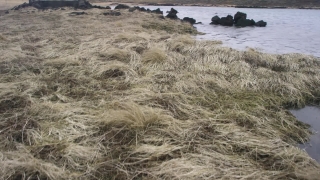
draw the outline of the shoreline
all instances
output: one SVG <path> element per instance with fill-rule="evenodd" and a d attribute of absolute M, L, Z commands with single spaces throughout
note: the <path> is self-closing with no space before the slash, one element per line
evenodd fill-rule
<path fill-rule="evenodd" d="M 303 9 L 314 10 L 318 10 L 320 9 L 320 5 L 319 7 L 312 7 L 286 6 L 251 6 L 235 5 L 231 5 L 227 4 L 223 5 L 203 4 L 181 4 L 163 3 L 134 3 L 130 2 L 126 3 L 122 2 L 94 2 L 91 4 L 106 4 L 110 6 L 110 5 L 127 4 L 133 6 L 173 6 L 188 6 L 207 7 L 226 7 L 243 9 L 244 8 L 266 9 Z"/>

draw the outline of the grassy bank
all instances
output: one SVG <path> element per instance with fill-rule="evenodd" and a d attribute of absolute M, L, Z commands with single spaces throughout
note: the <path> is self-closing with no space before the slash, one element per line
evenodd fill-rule
<path fill-rule="evenodd" d="M 320 166 L 304 152 L 295 146 L 299 142 L 306 141 L 310 133 L 307 126 L 297 121 L 285 108 L 319 102 L 320 88 L 320 59 L 298 54 L 280 55 L 264 54 L 251 49 L 245 52 L 219 46 L 219 41 L 196 41 L 189 36 L 196 31 L 189 24 L 160 18 L 156 15 L 139 12 L 121 11 L 122 15 L 117 17 L 102 15 L 103 10 L 94 9 L 86 11 L 89 15 L 69 16 L 71 10 L 61 11 L 34 11 L 30 8 L 0 16 L 0 179 L 262 179 L 316 179 L 319 175 Z"/>

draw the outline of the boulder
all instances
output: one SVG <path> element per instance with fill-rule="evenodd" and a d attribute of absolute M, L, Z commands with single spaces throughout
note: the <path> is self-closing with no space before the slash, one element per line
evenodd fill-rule
<path fill-rule="evenodd" d="M 160 8 L 155 9 L 157 10 L 152 10 L 151 13 L 159 14 L 163 15 L 163 11 L 160 10 Z"/>
<path fill-rule="evenodd" d="M 233 16 L 229 15 L 226 17 L 222 17 L 219 22 L 220 25 L 225 26 L 233 26 L 233 22 L 234 24 L 233 20 Z"/>
<path fill-rule="evenodd" d="M 255 26 L 262 27 L 266 27 L 267 23 L 268 22 L 265 22 L 262 20 L 257 22 L 256 21 Z"/>
<path fill-rule="evenodd" d="M 234 16 L 234 24 L 237 24 L 238 20 L 242 19 L 240 18 L 246 19 L 247 18 L 247 14 L 246 14 L 242 12 L 237 12 Z"/>
<path fill-rule="evenodd" d="M 124 4 L 120 4 L 116 6 L 115 9 L 128 9 L 131 7 L 129 6 Z"/>
<path fill-rule="evenodd" d="M 6 12 L 5 10 L 5 14 L 9 14 L 9 13 L 8 9 Z"/>
<path fill-rule="evenodd" d="M 210 24 L 218 25 L 220 20 L 220 17 L 218 16 L 214 16 L 214 18 L 213 16 L 211 20 L 212 22 Z"/>
<path fill-rule="evenodd" d="M 178 11 L 172 8 L 171 9 L 170 11 L 169 11 L 167 16 L 165 17 L 172 19 L 178 19 L 177 15 Z"/>
<path fill-rule="evenodd" d="M 184 16 L 183 21 L 189 22 L 191 24 L 195 24 L 196 22 L 196 20 L 192 18 L 186 17 L 185 18 Z"/>
<path fill-rule="evenodd" d="M 249 20 L 250 19 L 244 19 L 243 17 L 239 19 L 235 25 L 238 27 L 242 27 L 253 26 L 256 24 L 254 20 L 253 19 Z"/>

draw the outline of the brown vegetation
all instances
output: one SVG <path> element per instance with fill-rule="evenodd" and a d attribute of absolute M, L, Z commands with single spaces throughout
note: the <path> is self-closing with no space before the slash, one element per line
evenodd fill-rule
<path fill-rule="evenodd" d="M 23 9 L 0 17 L 0 165 L 0 179 L 311 179 L 319 176 L 320 166 L 303 151 L 296 147 L 297 142 L 305 142 L 310 134 L 308 126 L 298 121 L 287 111 L 285 107 L 302 106 L 310 102 L 318 103 L 320 95 L 320 66 L 319 59 L 299 54 L 277 55 L 266 54 L 253 50 L 243 52 L 219 46 L 221 42 L 211 41 L 194 41 L 188 33 L 197 33 L 190 24 L 161 18 L 153 14 L 123 10 L 120 16 L 105 16 L 101 14 L 107 10 L 91 9 L 86 11 L 89 15 L 69 16 L 70 12 L 75 10 L 42 11 Z"/>

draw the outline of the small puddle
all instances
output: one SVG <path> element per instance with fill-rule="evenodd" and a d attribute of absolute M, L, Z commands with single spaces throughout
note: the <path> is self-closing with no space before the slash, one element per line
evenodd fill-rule
<path fill-rule="evenodd" d="M 304 144 L 300 144 L 299 146 L 300 148 L 305 150 L 310 156 L 318 162 L 320 163 L 320 109 L 319 107 L 309 106 L 304 107 L 306 108 L 295 110 L 290 110 L 291 113 L 299 120 L 310 125 L 311 125 L 311 129 L 314 134 L 310 136 L 310 141 Z"/>

